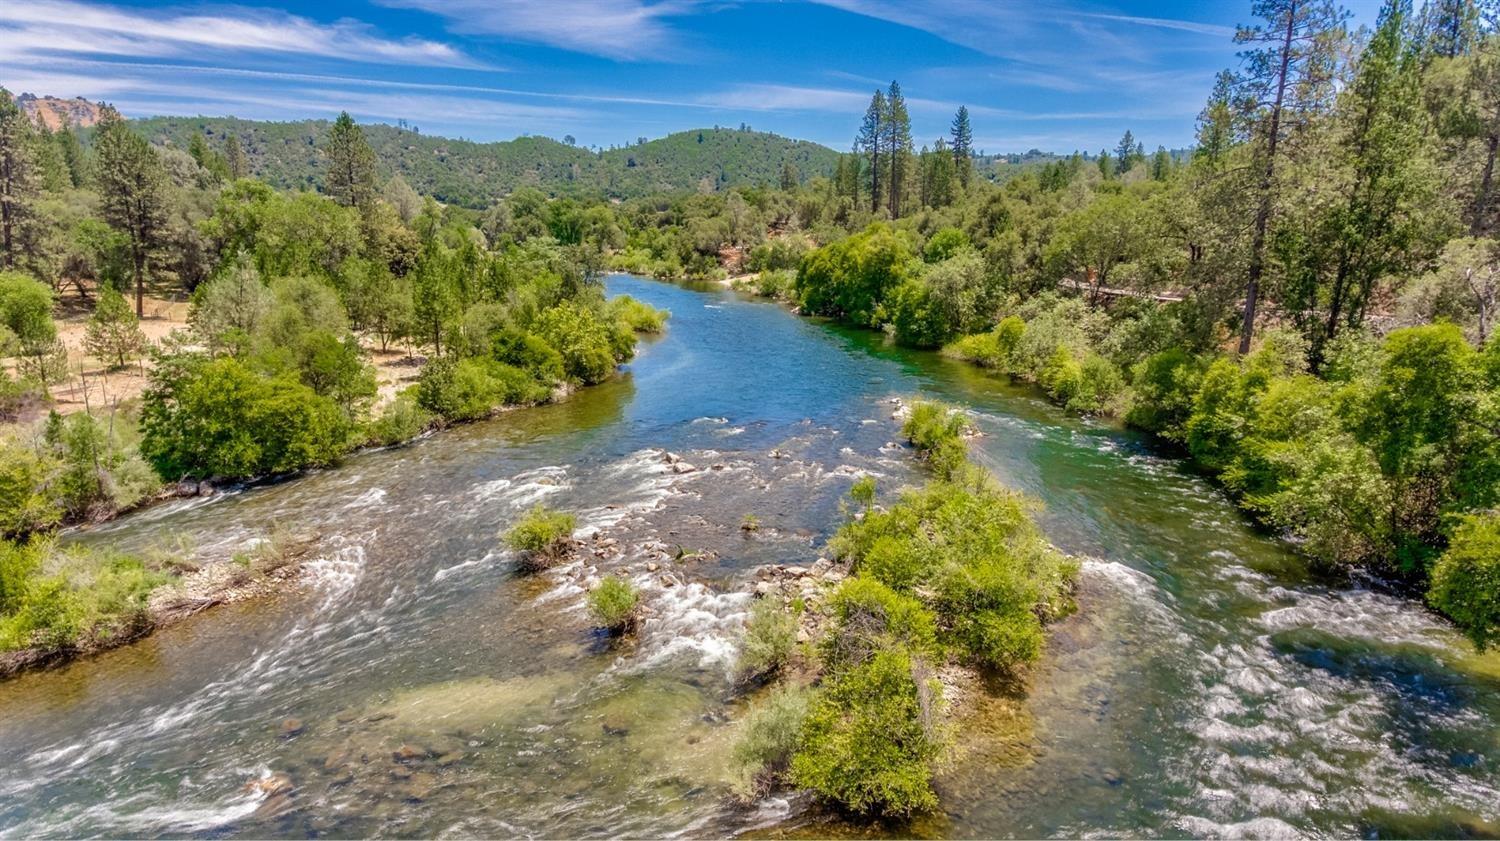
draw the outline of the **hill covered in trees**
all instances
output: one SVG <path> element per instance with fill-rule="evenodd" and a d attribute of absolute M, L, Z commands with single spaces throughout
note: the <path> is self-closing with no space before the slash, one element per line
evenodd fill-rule
<path fill-rule="evenodd" d="M 524 136 L 508 141 L 481 143 L 427 135 L 405 127 L 375 124 L 363 126 L 382 176 L 399 174 L 418 192 L 452 204 L 482 209 L 521 186 L 533 186 L 551 195 L 601 195 L 624 199 L 655 192 L 714 191 L 734 186 L 778 185 L 789 163 L 801 179 L 832 174 L 839 153 L 817 144 L 749 130 L 718 128 L 688 131 L 600 152 L 539 136 Z M 329 121 L 270 122 L 210 117 L 155 117 L 130 121 L 156 145 L 187 150 L 194 135 L 204 135 L 210 146 L 223 149 L 232 135 L 243 148 L 251 174 L 281 188 L 316 187 L 326 164 Z"/>

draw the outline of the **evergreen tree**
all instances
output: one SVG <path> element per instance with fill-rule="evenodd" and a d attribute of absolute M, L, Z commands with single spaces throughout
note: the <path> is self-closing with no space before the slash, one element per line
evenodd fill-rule
<path fill-rule="evenodd" d="M 1131 131 L 1127 129 L 1118 144 L 1116 150 L 1115 171 L 1117 175 L 1121 175 L 1129 171 L 1135 162 L 1137 144 Z"/>
<path fill-rule="evenodd" d="M 783 163 L 780 181 L 780 188 L 785 191 L 795 190 L 800 185 L 800 175 L 795 165 L 790 160 Z"/>
<path fill-rule="evenodd" d="M 1198 118 L 1197 147 L 1194 151 L 1194 159 L 1206 162 L 1211 170 L 1217 170 L 1225 160 L 1236 139 L 1235 116 L 1231 101 L 1234 78 L 1231 72 L 1226 70 L 1219 73 L 1210 99 Z"/>
<path fill-rule="evenodd" d="M 87 179 L 88 169 L 82 146 L 79 141 L 76 129 L 69 123 L 65 122 L 58 130 L 52 133 L 52 139 L 57 146 L 67 171 L 71 187 L 82 187 Z"/>
<path fill-rule="evenodd" d="M 855 149 L 867 158 L 871 198 L 871 211 L 876 212 L 880 209 L 882 180 L 882 150 L 884 142 L 884 125 L 887 113 L 887 108 L 883 91 L 876 90 L 867 109 L 865 116 L 855 140 Z"/>
<path fill-rule="evenodd" d="M 366 208 L 376 196 L 375 170 L 375 155 L 361 129 L 347 112 L 341 112 L 329 132 L 327 148 L 328 167 L 325 179 L 325 192 L 342 206 Z"/>
<path fill-rule="evenodd" d="M 1286 296 L 1310 340 L 1313 369 L 1319 368 L 1328 344 L 1343 326 L 1356 328 L 1363 322 L 1376 282 L 1385 277 L 1407 273 L 1423 255 L 1423 228 L 1429 224 L 1425 213 L 1436 197 L 1435 174 L 1426 155 L 1428 119 L 1422 101 L 1420 44 L 1408 42 L 1409 0 L 1386 0 L 1375 34 L 1359 58 L 1352 83 L 1340 96 L 1338 121 L 1342 130 L 1333 154 L 1350 174 L 1343 200 L 1323 213 L 1326 249 L 1317 244 L 1295 277 L 1294 294 Z"/>
<path fill-rule="evenodd" d="M 188 154 L 198 165 L 221 181 L 229 179 L 229 169 L 224 157 L 211 149 L 202 134 L 195 132 L 189 142 Z"/>
<path fill-rule="evenodd" d="M 953 121 L 950 133 L 951 139 L 951 150 L 955 165 L 957 178 L 961 186 L 966 189 L 969 185 L 973 170 L 972 130 L 967 106 L 960 106 Z"/>
<path fill-rule="evenodd" d="M 952 204 L 956 196 L 957 170 L 954 159 L 943 138 L 939 137 L 935 142 L 931 155 L 927 160 L 923 169 L 923 182 L 924 204 L 933 207 L 944 207 Z"/>
<path fill-rule="evenodd" d="M 1101 149 L 1097 161 L 1097 165 L 1100 172 L 1104 179 L 1108 180 L 1114 177 L 1116 173 L 1116 167 L 1115 160 L 1107 150 Z"/>
<path fill-rule="evenodd" d="M 889 165 L 888 192 L 890 216 L 899 219 L 912 148 L 909 114 L 898 82 L 893 80 L 886 95 L 885 143 Z"/>
<path fill-rule="evenodd" d="M 1170 176 L 1173 166 L 1173 162 L 1171 156 L 1163 146 L 1159 146 L 1153 156 L 1151 167 L 1151 176 L 1154 181 L 1166 182 Z"/>
<path fill-rule="evenodd" d="M 1252 11 L 1265 22 L 1254 26 L 1241 26 L 1235 37 L 1236 43 L 1256 45 L 1241 54 L 1246 70 L 1236 79 L 1238 102 L 1256 126 L 1254 134 L 1261 174 L 1249 259 L 1239 351 L 1243 354 L 1250 350 L 1265 259 L 1267 236 L 1276 202 L 1276 172 L 1282 137 L 1304 118 L 1322 109 L 1330 92 L 1338 44 L 1347 13 L 1335 7 L 1331 0 L 1257 0 Z"/>
<path fill-rule="evenodd" d="M 225 159 L 230 179 L 234 180 L 249 177 L 249 168 L 247 159 L 241 144 L 236 135 L 229 135 L 226 141 L 225 150 Z"/>
<path fill-rule="evenodd" d="M 0 86 L 0 268 L 13 268 L 21 264 L 33 246 L 35 227 L 35 205 L 38 195 L 38 174 L 35 162 L 34 133 L 31 121 L 6 89 Z"/>
<path fill-rule="evenodd" d="M 166 238 L 168 219 L 168 178 L 158 154 L 144 138 L 131 130 L 116 110 L 106 107 L 96 128 L 94 144 L 95 159 L 95 177 L 101 197 L 101 210 L 106 221 L 126 238 L 130 255 L 137 317 L 143 315 L 144 285 L 150 259 Z"/>
<path fill-rule="evenodd" d="M 1424 6 L 1418 25 L 1421 31 L 1425 50 L 1429 55 L 1453 58 L 1469 53 L 1478 40 L 1483 22 L 1477 0 L 1428 0 Z"/>
<path fill-rule="evenodd" d="M 123 296 L 111 286 L 104 286 L 101 291 L 95 310 L 86 325 L 85 346 L 89 353 L 101 360 L 114 362 L 114 367 L 121 368 L 144 351 L 148 340 L 139 325 L 139 320 Z"/>

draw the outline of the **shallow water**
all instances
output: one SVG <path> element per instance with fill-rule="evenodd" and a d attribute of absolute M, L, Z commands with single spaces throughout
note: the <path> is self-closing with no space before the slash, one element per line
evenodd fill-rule
<path fill-rule="evenodd" d="M 289 482 L 153 509 L 76 537 L 140 548 L 186 535 L 203 555 L 226 555 L 275 528 L 317 541 L 306 584 L 269 599 L 217 609 L 122 650 L 0 686 L 0 836 L 721 835 L 917 834 L 962 836 L 1115 835 L 1497 835 L 1500 827 L 1500 670 L 1411 601 L 1319 583 L 1282 545 L 1255 531 L 1205 483 L 1120 429 L 1068 418 L 1030 394 L 956 362 L 887 347 L 878 335 L 828 328 L 733 294 L 613 276 L 609 287 L 674 311 L 667 335 L 647 342 L 624 376 L 555 406 L 517 411 Z M 763 562 L 810 562 L 839 517 L 839 499 L 857 475 L 875 473 L 885 493 L 922 479 L 890 418 L 890 396 L 933 395 L 968 408 L 983 431 L 974 451 L 1001 479 L 1041 500 L 1046 533 L 1065 550 L 1086 555 L 1079 614 L 1058 626 L 1025 697 L 990 698 L 968 722 L 963 748 L 939 778 L 946 812 L 907 826 L 854 827 L 834 821 L 801 798 L 729 806 L 727 755 L 744 708 L 729 686 L 748 569 Z M 623 557 L 589 557 L 536 578 L 521 578 L 497 538 L 525 508 L 541 500 L 579 513 L 581 525 L 630 549 Z M 622 565 L 643 588 L 650 612 L 637 643 L 614 649 L 590 633 L 582 605 L 587 585 Z M 269 797 L 246 783 L 285 773 L 295 790 Z M 660 544 L 671 557 L 650 572 L 641 544 Z M 700 469 L 678 475 L 663 460 L 669 450 Z M 747 512 L 763 524 L 753 535 L 738 529 Z"/>

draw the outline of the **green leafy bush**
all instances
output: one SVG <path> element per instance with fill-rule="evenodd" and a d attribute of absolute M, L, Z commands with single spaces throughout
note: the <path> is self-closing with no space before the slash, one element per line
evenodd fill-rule
<path fill-rule="evenodd" d="M 763 793 L 768 785 L 787 771 L 800 743 L 802 731 L 813 696 L 808 690 L 795 686 L 782 686 L 773 690 L 767 698 L 750 713 L 744 725 L 743 732 L 733 749 L 733 759 L 742 777 L 737 787 L 748 794 Z"/>
<path fill-rule="evenodd" d="M 925 455 L 939 477 L 945 479 L 953 477 L 967 461 L 967 447 L 964 437 L 971 427 L 966 417 L 961 413 L 942 404 L 928 401 L 917 401 L 912 404 L 910 415 L 903 425 L 903 432 L 915 447 Z"/>
<path fill-rule="evenodd" d="M 141 450 L 161 476 L 240 478 L 276 474 L 333 463 L 347 451 L 351 428 L 343 412 L 333 402 L 292 378 L 260 376 L 233 358 L 210 360 L 183 358 L 172 364 L 159 364 L 144 400 Z"/>
<path fill-rule="evenodd" d="M 594 384 L 602 381 L 613 373 L 618 362 L 625 361 L 617 356 L 617 342 L 608 325 L 589 309 L 569 303 L 550 308 L 539 314 L 533 326 L 536 332 L 561 354 L 566 378 L 584 384 Z M 633 343 L 633 339 L 628 337 L 626 341 Z"/>
<path fill-rule="evenodd" d="M 506 544 L 523 555 L 523 566 L 532 570 L 539 570 L 551 565 L 566 554 L 572 545 L 572 538 L 576 525 L 576 517 L 570 513 L 555 511 L 538 504 L 528 511 L 505 535 Z"/>
<path fill-rule="evenodd" d="M 639 593 L 632 583 L 618 576 L 607 576 L 588 593 L 588 606 L 590 613 L 597 625 L 615 635 L 627 633 L 633 630 L 639 614 Z"/>
<path fill-rule="evenodd" d="M 454 359 L 450 357 L 432 361 L 425 367 L 417 386 L 417 402 L 423 408 L 451 421 L 469 421 L 489 417 L 497 408 L 507 405 L 526 405 L 543 402 L 550 396 L 550 391 L 522 369 L 485 357 Z"/>
<path fill-rule="evenodd" d="M 779 670 L 788 663 L 795 648 L 798 626 L 796 617 L 771 600 L 762 599 L 755 602 L 751 609 L 739 658 L 738 667 L 741 673 L 749 677 L 757 677 L 771 674 Z"/>
<path fill-rule="evenodd" d="M 804 722 L 800 746 L 791 760 L 792 781 L 832 803 L 856 813 L 901 817 L 937 807 L 937 798 L 932 788 L 933 764 L 942 749 L 933 721 L 938 689 L 916 670 L 911 656 L 901 649 L 877 651 L 873 656 L 826 681 Z"/>
<path fill-rule="evenodd" d="M 824 664 L 835 673 L 864 663 L 880 651 L 897 648 L 915 655 L 932 656 L 937 652 L 936 617 L 916 598 L 896 592 L 879 581 L 861 575 L 846 581 L 835 594 L 831 602 L 835 625 L 823 642 Z"/>
<path fill-rule="evenodd" d="M 1132 399 L 1125 419 L 1130 425 L 1156 433 L 1171 441 L 1182 442 L 1185 436 L 1185 426 L 1193 410 L 1194 400 L 1204 374 L 1204 364 L 1200 359 L 1181 349 L 1173 348 L 1153 355 L 1138 363 L 1133 370 Z"/>
<path fill-rule="evenodd" d="M 367 427 L 367 441 L 374 446 L 391 446 L 409 441 L 430 427 L 435 417 L 419 405 L 416 396 L 408 391 L 397 395 Z"/>
<path fill-rule="evenodd" d="M 169 579 L 165 574 L 149 571 L 139 559 L 78 546 L 61 547 L 51 540 L 36 538 L 23 544 L 0 540 L 0 651 L 38 646 L 57 647 L 103 643 L 135 632 L 146 622 L 146 606 L 149 593 Z"/>
<path fill-rule="evenodd" d="M 622 295 L 610 300 L 607 305 L 607 314 L 616 320 L 622 322 L 632 330 L 639 333 L 659 333 L 663 330 L 670 315 L 667 311 L 657 309 L 628 295 Z"/>
<path fill-rule="evenodd" d="M 1455 531 L 1448 547 L 1434 566 L 1427 598 L 1434 607 L 1448 616 L 1465 632 L 1482 652 L 1500 635 L 1500 514 L 1489 512 L 1466 516 Z"/>

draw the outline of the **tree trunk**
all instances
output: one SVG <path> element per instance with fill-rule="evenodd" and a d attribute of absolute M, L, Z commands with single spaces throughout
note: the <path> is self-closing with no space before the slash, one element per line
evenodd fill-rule
<path fill-rule="evenodd" d="M 144 317 L 143 304 L 143 293 L 145 266 L 145 254 L 143 248 L 137 247 L 134 251 L 133 259 L 134 265 L 135 296 L 136 314 L 138 319 Z"/>
<path fill-rule="evenodd" d="M 1261 183 L 1261 200 L 1256 216 L 1249 268 L 1243 321 L 1239 352 L 1244 355 L 1249 352 L 1253 335 L 1259 285 L 1264 268 L 1264 254 L 1268 224 L 1271 213 L 1276 151 L 1279 136 L 1281 112 L 1284 104 L 1292 41 L 1294 36 L 1297 4 L 1293 4 L 1288 8 L 1274 103 L 1270 116 L 1265 167 Z"/>
<path fill-rule="evenodd" d="M 3 245 L 3 254 L 0 254 L 0 264 L 7 268 L 14 267 L 13 217 L 12 194 L 13 167 L 10 155 L 0 155 L 0 245 Z"/>
<path fill-rule="evenodd" d="M 1484 167 L 1480 186 L 1474 201 L 1470 229 L 1470 236 L 1477 237 L 1482 235 L 1485 225 L 1490 194 L 1493 187 L 1493 178 L 1498 146 L 1500 148 L 1500 130 L 1488 136 L 1486 163 Z"/>

